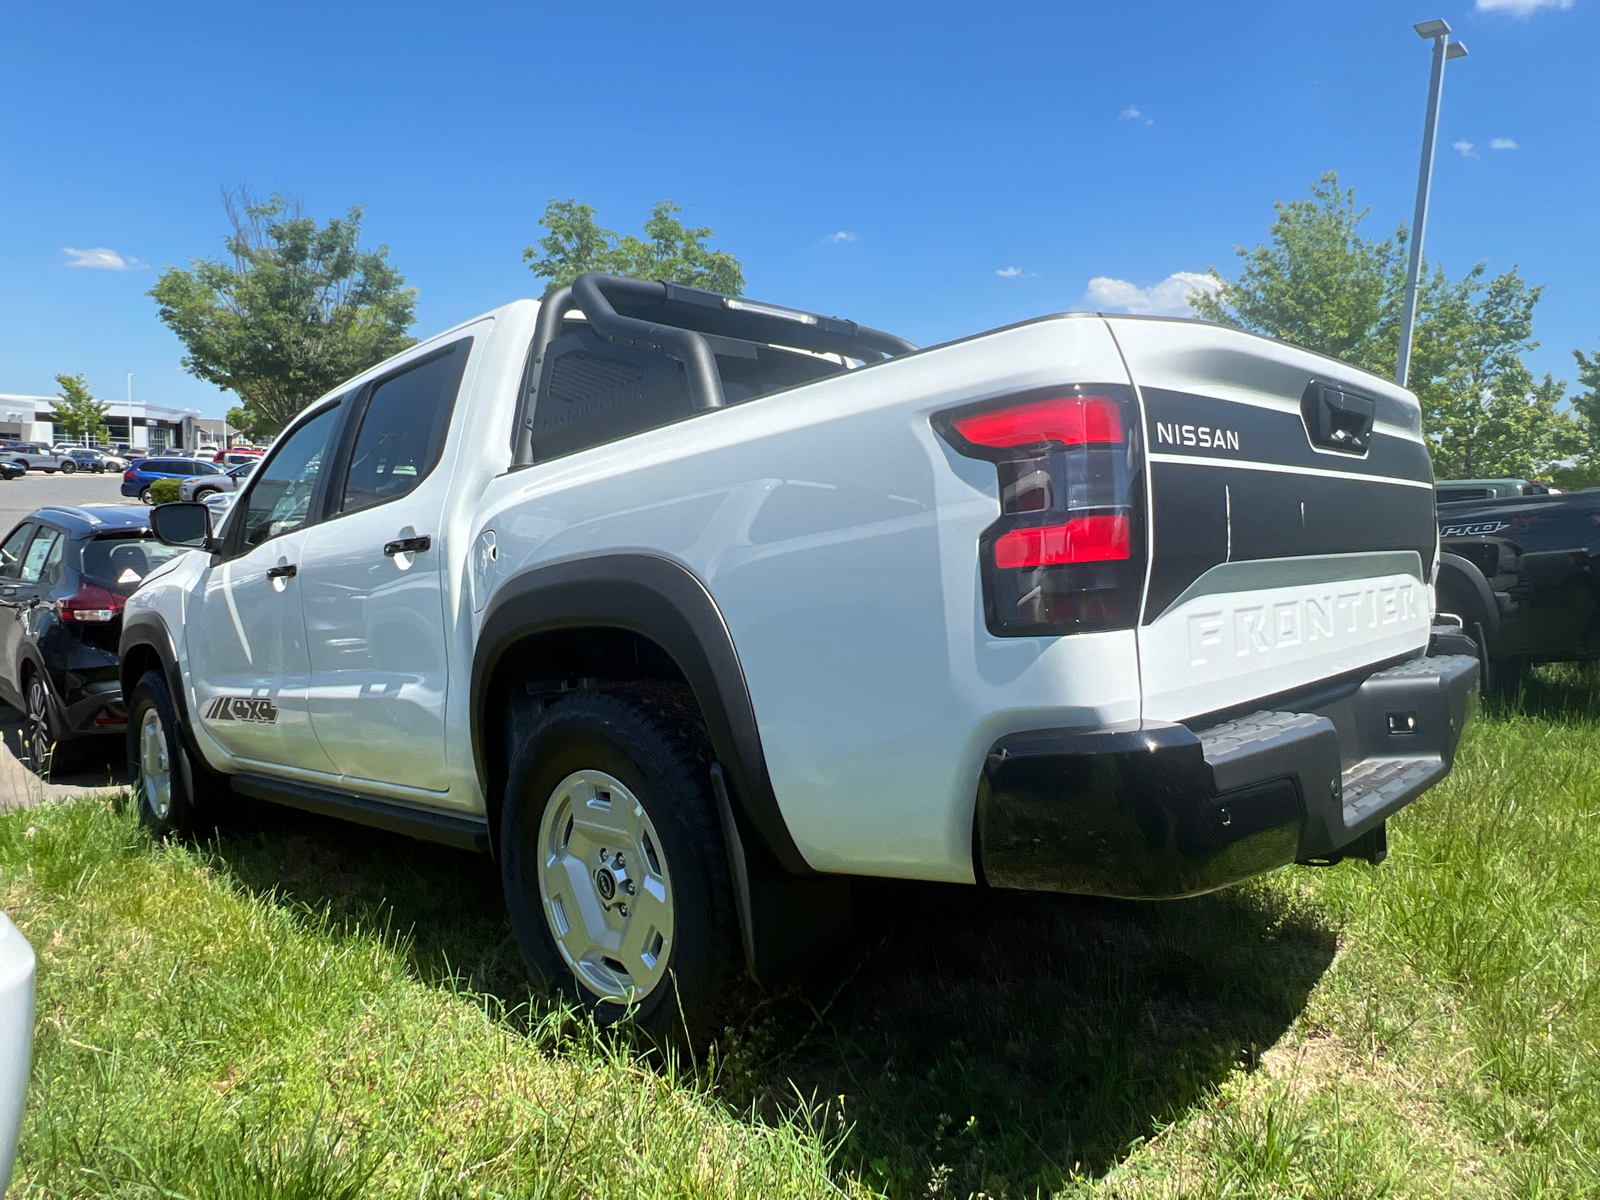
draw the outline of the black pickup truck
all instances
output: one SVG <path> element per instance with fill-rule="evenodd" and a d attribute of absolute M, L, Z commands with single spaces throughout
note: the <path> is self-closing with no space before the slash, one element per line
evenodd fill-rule
<path fill-rule="evenodd" d="M 1489 500 L 1439 503 L 1436 510 L 1442 551 L 1436 593 L 1439 612 L 1459 615 L 1466 631 L 1479 643 L 1487 682 L 1508 683 L 1526 664 L 1600 658 L 1600 492 L 1600 488 L 1561 494 L 1527 495 Z"/>

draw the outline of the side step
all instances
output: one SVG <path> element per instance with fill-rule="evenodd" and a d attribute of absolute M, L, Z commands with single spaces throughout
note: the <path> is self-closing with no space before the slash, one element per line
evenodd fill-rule
<path fill-rule="evenodd" d="M 431 842 L 478 852 L 487 852 L 490 848 L 488 823 L 485 819 L 419 808 L 366 796 L 338 792 L 258 774 L 244 773 L 231 776 L 233 790 L 243 795 L 319 814 L 338 818 Z"/>

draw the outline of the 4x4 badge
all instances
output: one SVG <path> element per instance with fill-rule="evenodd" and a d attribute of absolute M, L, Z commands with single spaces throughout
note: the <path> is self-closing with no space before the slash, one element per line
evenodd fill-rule
<path fill-rule="evenodd" d="M 206 719 L 221 721 L 241 721 L 263 723 L 275 723 L 278 710 L 270 699 L 238 696 L 219 696 L 212 701 L 205 712 Z"/>

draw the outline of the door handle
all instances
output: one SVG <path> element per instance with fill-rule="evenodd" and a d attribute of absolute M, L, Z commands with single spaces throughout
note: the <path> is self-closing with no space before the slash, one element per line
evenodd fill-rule
<path fill-rule="evenodd" d="M 389 541 L 383 549 L 384 554 L 391 557 L 404 553 L 419 553 L 427 551 L 431 548 L 431 535 L 422 535 Z"/>
<path fill-rule="evenodd" d="M 268 580 L 293 578 L 297 573 L 297 565 L 288 564 L 268 568 L 265 573 Z"/>

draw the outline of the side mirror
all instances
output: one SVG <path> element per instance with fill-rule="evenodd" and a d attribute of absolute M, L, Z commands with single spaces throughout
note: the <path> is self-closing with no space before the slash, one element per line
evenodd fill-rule
<path fill-rule="evenodd" d="M 204 503 L 168 503 L 151 508 L 150 526 L 157 539 L 165 544 L 176 547 L 215 550 L 216 542 L 212 535 L 211 511 Z"/>

